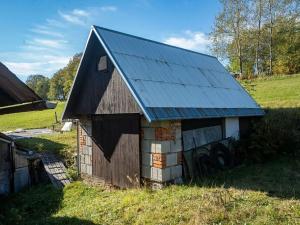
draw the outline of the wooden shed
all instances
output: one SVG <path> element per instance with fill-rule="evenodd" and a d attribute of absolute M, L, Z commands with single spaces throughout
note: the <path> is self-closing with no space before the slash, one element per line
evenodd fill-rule
<path fill-rule="evenodd" d="M 241 124 L 247 124 L 250 118 L 261 116 L 265 113 L 241 86 L 226 70 L 215 57 L 172 46 L 100 27 L 93 26 L 65 108 L 63 119 L 77 119 L 79 123 L 78 133 L 79 163 L 81 174 L 96 177 L 114 185 L 122 187 L 140 186 L 141 180 L 159 184 L 180 181 L 182 174 L 183 152 L 230 137 L 239 138 Z"/>

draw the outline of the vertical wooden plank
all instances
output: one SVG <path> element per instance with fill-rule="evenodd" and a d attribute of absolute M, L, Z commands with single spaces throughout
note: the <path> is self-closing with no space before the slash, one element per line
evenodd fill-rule
<path fill-rule="evenodd" d="M 139 136 L 139 114 L 121 114 L 117 115 L 95 116 L 93 119 L 93 175 L 113 184 L 120 187 L 130 187 L 139 185 L 139 182 L 135 180 L 140 178 L 140 157 L 139 153 L 140 149 Z"/>

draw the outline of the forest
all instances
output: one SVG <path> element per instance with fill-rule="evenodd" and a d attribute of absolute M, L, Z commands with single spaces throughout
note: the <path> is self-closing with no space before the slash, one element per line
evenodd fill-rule
<path fill-rule="evenodd" d="M 210 35 L 211 44 L 210 49 L 211 54 L 217 57 L 222 63 L 226 65 L 228 70 L 237 77 L 244 79 L 250 79 L 255 77 L 259 77 L 277 75 L 287 75 L 300 73 L 300 19 L 299 0 L 220 0 L 222 8 L 216 17 Z M 50 79 L 41 75 L 30 75 L 25 83 L 44 99 L 59 100 L 65 101 L 72 86 L 73 81 L 82 53 L 74 54 L 74 56 L 64 68 L 58 70 Z"/>
<path fill-rule="evenodd" d="M 212 54 L 216 56 L 222 61 L 227 62 L 229 71 L 245 78 L 256 76 L 274 75 L 283 74 L 294 74 L 300 72 L 300 21 L 299 0 L 221 0 L 222 5 L 222 9 L 216 17 L 211 35 L 212 44 L 211 48 Z"/>

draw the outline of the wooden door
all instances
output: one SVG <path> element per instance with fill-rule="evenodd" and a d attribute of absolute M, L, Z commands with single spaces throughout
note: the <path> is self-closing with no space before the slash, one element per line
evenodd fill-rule
<path fill-rule="evenodd" d="M 111 184 L 124 188 L 138 186 L 140 179 L 140 145 L 139 140 L 140 122 L 139 114 L 122 114 L 116 115 L 94 116 L 92 125 L 93 147 L 93 155 L 92 166 L 93 176 L 98 177 Z"/>

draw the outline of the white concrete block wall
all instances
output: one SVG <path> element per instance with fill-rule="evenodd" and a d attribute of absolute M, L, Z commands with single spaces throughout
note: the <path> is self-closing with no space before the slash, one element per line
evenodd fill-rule
<path fill-rule="evenodd" d="M 239 118 L 237 117 L 231 117 L 229 118 L 225 118 L 225 134 L 226 138 L 231 137 L 232 137 L 238 140 L 240 135 L 239 128 Z"/>
<path fill-rule="evenodd" d="M 141 142 L 142 152 L 142 177 L 146 178 L 151 181 L 156 182 L 163 183 L 171 181 L 182 177 L 182 169 L 180 153 L 182 152 L 181 129 L 181 123 L 177 121 L 166 121 L 149 123 L 143 118 L 141 122 L 142 132 L 142 138 Z M 162 133 L 156 134 L 157 129 L 163 128 L 162 131 L 166 131 L 172 134 L 166 137 L 157 137 Z M 154 161 L 154 156 L 162 161 Z"/>
<path fill-rule="evenodd" d="M 90 120 L 81 120 L 79 126 L 79 135 L 78 133 L 79 141 L 79 150 L 80 156 L 79 154 L 80 166 L 80 172 L 83 174 L 92 175 L 92 137 L 91 139 L 92 131 L 92 124 Z"/>

